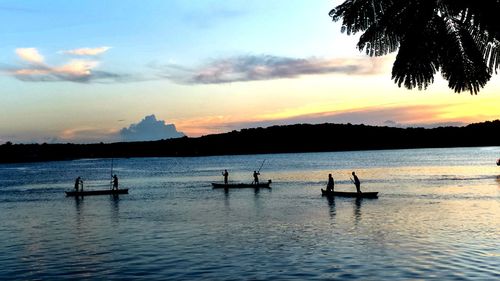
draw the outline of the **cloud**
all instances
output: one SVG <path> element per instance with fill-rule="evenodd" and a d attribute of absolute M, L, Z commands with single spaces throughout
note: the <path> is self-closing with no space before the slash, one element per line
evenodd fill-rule
<path fill-rule="evenodd" d="M 165 121 L 156 119 L 155 115 L 150 115 L 142 119 L 139 123 L 130 125 L 128 128 L 124 128 L 120 130 L 119 134 L 122 141 L 145 141 L 175 138 L 183 137 L 185 135 L 181 132 L 178 132 L 174 124 L 165 124 Z"/>
<path fill-rule="evenodd" d="M 447 127 L 460 127 L 468 125 L 470 123 L 461 122 L 461 121 L 439 122 L 429 122 L 405 123 L 407 124 L 400 123 L 392 120 L 388 120 L 383 123 L 383 125 L 391 127 L 397 127 L 401 128 L 416 127 L 430 128 Z"/>
<path fill-rule="evenodd" d="M 17 48 L 15 51 L 19 58 L 29 63 L 36 64 L 43 64 L 44 62 L 44 57 L 40 54 L 36 48 Z"/>
<path fill-rule="evenodd" d="M 102 47 L 92 48 L 82 48 L 70 50 L 63 51 L 63 53 L 72 55 L 85 56 L 96 56 L 104 53 L 110 49 L 112 47 L 103 46 Z"/>
<path fill-rule="evenodd" d="M 22 81 L 41 82 L 46 82 L 67 81 L 84 83 L 97 82 L 111 82 L 124 81 L 130 78 L 126 75 L 96 70 L 100 64 L 100 61 L 93 59 L 73 59 L 61 65 L 56 66 L 45 63 L 45 59 L 36 48 L 18 48 L 15 51 L 19 58 L 28 64 L 15 67 L 2 67 L 2 72 L 12 76 Z"/>
<path fill-rule="evenodd" d="M 175 65 L 170 65 L 164 66 L 164 71 L 161 75 L 165 78 L 181 83 L 190 84 L 213 84 L 278 79 L 299 77 L 304 75 L 327 74 L 336 73 L 343 74 L 367 75 L 380 73 L 385 60 L 384 58 L 360 58 L 350 59 L 294 58 L 266 55 L 254 56 L 256 55 L 248 55 L 214 60 L 204 65 L 194 68 L 188 68 Z"/>

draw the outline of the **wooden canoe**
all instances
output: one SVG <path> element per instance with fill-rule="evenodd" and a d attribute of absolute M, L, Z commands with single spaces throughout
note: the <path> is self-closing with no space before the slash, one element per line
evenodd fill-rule
<path fill-rule="evenodd" d="M 128 189 L 122 189 L 114 190 L 108 189 L 106 190 L 91 190 L 77 191 L 79 192 L 73 191 L 66 191 L 66 196 L 81 196 L 100 195 L 113 195 L 124 194 L 128 194 Z"/>
<path fill-rule="evenodd" d="M 327 191 L 323 189 L 321 189 L 322 193 L 322 195 L 327 196 L 333 196 L 346 197 L 365 198 L 378 198 L 378 192 L 363 192 L 359 193 L 355 192 L 351 192 L 331 191 Z"/>
<path fill-rule="evenodd" d="M 270 188 L 271 181 L 267 181 L 269 182 L 255 184 L 237 183 L 230 183 L 226 184 L 222 183 L 212 183 L 213 188 Z"/>

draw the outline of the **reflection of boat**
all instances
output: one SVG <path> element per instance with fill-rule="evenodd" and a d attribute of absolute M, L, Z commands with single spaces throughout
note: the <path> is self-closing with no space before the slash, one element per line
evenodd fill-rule
<path fill-rule="evenodd" d="M 213 188 L 270 188 L 271 180 L 267 181 L 269 182 L 255 184 L 237 183 L 230 183 L 226 184 L 222 183 L 212 183 Z"/>
<path fill-rule="evenodd" d="M 79 191 L 80 192 L 72 191 L 66 191 L 66 196 L 81 196 L 100 195 L 113 195 L 124 194 L 128 194 L 128 189 L 122 189 L 114 190 L 108 189 L 106 190 L 99 190 Z"/>
<path fill-rule="evenodd" d="M 349 192 L 331 191 L 327 191 L 323 189 L 321 189 L 322 193 L 322 195 L 327 196 L 332 196 L 347 197 L 366 198 L 378 198 L 378 192 L 364 192 L 360 193 L 354 192 Z"/>

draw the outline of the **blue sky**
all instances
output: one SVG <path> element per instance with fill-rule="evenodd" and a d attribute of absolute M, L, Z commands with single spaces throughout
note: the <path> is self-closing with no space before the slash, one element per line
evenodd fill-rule
<path fill-rule="evenodd" d="M 344 122 L 352 120 L 357 123 L 382 124 L 388 120 L 404 124 L 423 124 L 453 122 L 466 123 L 498 118 L 499 84 L 497 76 L 478 96 L 472 97 L 466 93 L 458 95 L 450 91 L 440 79 L 426 92 L 400 90 L 390 79 L 390 67 L 393 57 L 369 59 L 355 49 L 356 37 L 340 34 L 340 24 L 331 22 L 328 11 L 342 1 L 106 1 L 0 1 L 0 82 L 2 86 L 0 110 L 0 142 L 69 141 L 79 142 L 116 141 L 120 130 L 152 114 L 168 123 L 174 123 L 179 130 L 190 136 L 194 136 L 265 124 L 286 124 L 292 122 Z"/>

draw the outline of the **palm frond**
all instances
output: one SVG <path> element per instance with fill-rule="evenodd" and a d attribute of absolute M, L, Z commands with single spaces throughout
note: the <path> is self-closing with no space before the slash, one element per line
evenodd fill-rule
<path fill-rule="evenodd" d="M 413 36 L 408 36 L 401 41 L 401 45 L 392 69 L 392 78 L 396 84 L 400 87 L 403 85 L 408 89 L 418 88 L 420 90 L 425 89 L 434 82 L 434 76 L 439 68 L 439 58 L 437 50 L 438 47 L 434 35 L 427 30 L 418 34 L 413 34 Z"/>
<path fill-rule="evenodd" d="M 345 32 L 349 35 L 365 30 L 374 23 L 376 23 L 379 17 L 383 13 L 387 6 L 391 5 L 393 1 L 391 0 L 347 0 L 342 4 L 331 10 L 329 14 L 333 21 L 339 21 L 342 17 L 342 24 L 341 31 Z"/>
<path fill-rule="evenodd" d="M 444 30 L 442 40 L 442 44 L 447 47 L 441 49 L 441 70 L 443 77 L 449 82 L 448 86 L 458 93 L 469 90 L 471 94 L 477 94 L 480 88 L 484 87 L 491 77 L 481 51 L 474 40 L 468 29 L 460 22 L 449 18 L 444 20 Z"/>

